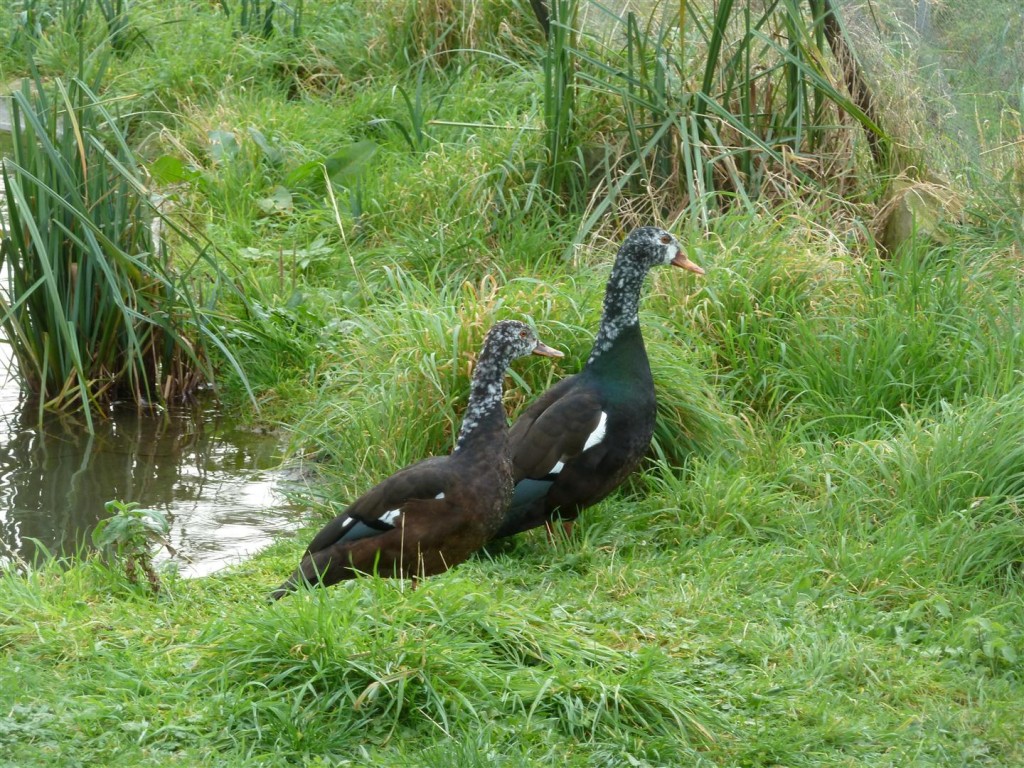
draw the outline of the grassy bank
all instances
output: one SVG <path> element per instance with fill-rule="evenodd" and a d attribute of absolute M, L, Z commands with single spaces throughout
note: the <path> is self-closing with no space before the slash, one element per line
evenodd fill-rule
<path fill-rule="evenodd" d="M 534 531 L 418 586 L 364 580 L 266 605 L 265 594 L 294 567 L 305 538 L 290 540 L 229 571 L 193 581 L 166 575 L 159 597 L 129 585 L 119 567 L 90 556 L 0 576 L 0 765 L 812 766 L 1010 766 L 1024 764 L 1024 300 L 1012 205 L 989 188 L 962 223 L 883 262 L 868 239 L 878 181 L 855 141 L 833 187 L 805 179 L 797 202 L 781 202 L 768 182 L 761 196 L 718 208 L 664 176 L 656 193 L 627 189 L 587 228 L 608 180 L 594 170 L 578 201 L 566 189 L 546 190 L 540 34 L 527 9 L 513 3 L 378 12 L 368 4 L 305 3 L 301 33 L 282 25 L 270 39 L 239 33 L 239 18 L 199 3 L 133 5 L 137 46 L 107 61 L 106 96 L 130 115 L 131 140 L 193 237 L 207 238 L 245 296 L 224 328 L 259 406 L 225 365 L 220 394 L 249 420 L 283 424 L 312 480 L 302 492 L 312 528 L 397 465 L 450 449 L 465 400 L 473 353 L 493 319 L 525 316 L 567 357 L 558 368 L 545 361 L 516 363 L 507 403 L 511 412 L 586 359 L 614 246 L 630 226 L 653 219 L 673 227 L 708 273 L 702 279 L 663 270 L 652 275 L 640 313 L 659 393 L 657 443 L 640 477 L 585 515 L 572 538 L 552 542 Z M 595 87 L 579 94 L 583 147 L 600 146 L 607 95 Z M 76 37 L 51 34 L 37 55 L 48 77 L 77 68 Z M 3 80 L 23 74 L 27 63 L 12 48 L 0 54 Z M 837 201 L 841 185 L 857 204 Z M 85 32 L 106 34 L 96 18 Z"/>

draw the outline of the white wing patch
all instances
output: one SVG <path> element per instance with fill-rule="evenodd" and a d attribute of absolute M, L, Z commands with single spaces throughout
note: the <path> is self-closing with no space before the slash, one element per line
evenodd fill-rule
<path fill-rule="evenodd" d="M 378 518 L 380 522 L 389 525 L 394 526 L 394 522 L 399 516 L 401 512 L 400 509 L 395 509 L 386 512 Z"/>
<path fill-rule="evenodd" d="M 599 444 L 603 439 L 605 435 L 607 426 L 607 413 L 602 411 L 600 417 L 598 424 L 588 437 L 584 445 L 583 452 Z"/>
<path fill-rule="evenodd" d="M 443 491 L 437 494 L 434 498 L 439 500 L 445 498 L 445 495 Z"/>
<path fill-rule="evenodd" d="M 603 439 L 606 433 L 607 423 L 607 412 L 601 412 L 598 424 L 588 437 L 580 453 L 582 453 L 591 448 L 599 444 Z M 549 475 L 555 475 L 561 472 L 564 467 L 564 461 L 558 460 L 554 465 L 547 473 Z"/>

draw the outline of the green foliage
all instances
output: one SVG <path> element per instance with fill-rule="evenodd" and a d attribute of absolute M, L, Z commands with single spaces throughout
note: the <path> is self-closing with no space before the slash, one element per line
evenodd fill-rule
<path fill-rule="evenodd" d="M 235 131 L 219 128 L 206 131 L 205 144 L 198 152 L 176 141 L 175 153 L 162 155 L 149 164 L 149 172 L 157 183 L 190 189 L 219 212 L 226 227 L 231 229 L 260 215 L 284 218 L 327 196 L 336 203 L 338 198 L 347 201 L 349 218 L 358 226 L 362 215 L 362 186 L 364 174 L 378 147 L 373 141 L 365 140 L 332 147 L 329 154 L 294 165 L 278 137 L 268 137 L 259 129 L 251 126 L 245 131 Z M 246 243 L 244 232 L 237 231 L 237 237 Z"/>
<path fill-rule="evenodd" d="M 213 278 L 223 275 L 206 250 L 186 236 L 182 245 L 199 251 L 191 265 L 182 254 L 173 258 L 158 238 L 170 234 L 167 221 L 140 176 L 138 163 L 115 116 L 82 80 L 57 81 L 49 89 L 40 81 L 16 94 L 13 101 L 14 146 L 12 158 L 4 161 L 3 178 L 11 229 L 0 247 L 0 258 L 9 268 L 8 292 L 0 302 L 0 322 L 12 346 L 22 378 L 43 407 L 65 410 L 81 407 L 91 425 L 91 411 L 110 399 L 127 397 L 140 402 L 186 396 L 213 373 L 206 354 L 207 345 L 223 346 L 195 285 L 199 264 L 212 268 Z M 216 299 L 217 285 L 203 279 L 208 300 Z"/>
<path fill-rule="evenodd" d="M 901 421 L 893 437 L 872 442 L 863 449 L 874 464 L 880 486 L 893 498 L 894 514 L 914 516 L 925 531 L 931 545 L 942 554 L 937 560 L 946 579 L 1012 585 L 1024 571 L 1024 463 L 1024 392 L 1019 385 L 998 398 L 968 397 L 956 410 L 944 400 L 937 417 Z"/>
<path fill-rule="evenodd" d="M 472 356 L 495 318 L 506 315 L 506 300 L 498 293 L 496 280 L 487 278 L 477 285 L 467 282 L 453 285 L 440 282 L 435 274 L 424 279 L 401 268 L 388 267 L 371 282 L 357 284 L 359 294 L 349 299 L 350 304 L 321 338 L 332 354 L 319 378 L 320 389 L 314 406 L 293 425 L 299 445 L 325 459 L 350 461 L 368 476 L 386 477 L 396 456 L 421 456 L 451 452 L 460 419 L 459 413 L 468 393 Z M 550 368 L 523 361 L 515 366 L 512 378 L 536 392 L 550 380 Z M 408 416 L 404 404 L 412 402 L 431 403 L 418 430 L 406 430 Z M 358 374 L 367 367 L 391 371 L 389 376 L 369 383 Z M 538 321 L 540 335 L 562 348 L 556 334 L 548 332 L 542 319 Z M 347 482 L 342 497 L 349 498 L 360 489 Z M 522 392 L 509 392 L 511 402 L 522 402 Z M 379 435 L 389 435 L 387 446 L 374 437 Z M 373 300 L 374 310 L 367 311 L 366 302 Z M 528 297 L 531 286 L 524 286 L 523 295 Z"/>
<path fill-rule="evenodd" d="M 211 684 L 223 692 L 252 685 L 262 690 L 262 705 L 241 715 L 240 728 L 255 734 L 267 724 L 301 718 L 289 732 L 261 746 L 297 751 L 334 733 L 361 731 L 367 741 L 376 741 L 426 718 L 445 730 L 496 719 L 527 731 L 552 730 L 585 741 L 604 743 L 645 737 L 678 740 L 681 746 L 711 739 L 707 723 L 714 717 L 692 692 L 700 683 L 680 677 L 661 652 L 620 652 L 585 637 L 585 628 L 563 618 L 559 633 L 549 632 L 551 606 L 542 607 L 543 614 L 506 610 L 462 580 L 439 593 L 435 587 L 421 590 L 402 606 L 393 605 L 394 589 L 384 584 L 353 596 L 341 606 L 304 598 L 285 615 L 264 611 L 251 616 L 246 633 L 235 631 L 240 625 L 211 627 Z M 444 646 L 444 654 L 422 654 L 426 642 Z M 381 609 L 391 617 L 387 628 L 371 619 Z"/>
<path fill-rule="evenodd" d="M 579 208 L 586 200 L 591 209 L 581 228 L 580 238 L 625 199 L 636 215 L 663 216 L 684 207 L 694 220 L 705 222 L 718 212 L 738 202 L 749 210 L 752 199 L 787 197 L 794 186 L 808 193 L 830 190 L 844 175 L 836 167 L 853 168 L 851 127 L 842 123 L 841 116 L 850 115 L 874 137 L 882 131 L 841 89 L 842 73 L 829 59 L 821 4 L 813 3 L 811 15 L 797 2 L 771 2 L 755 12 L 748 4 L 718 3 L 707 9 L 697 2 L 655 9 L 645 23 L 632 10 L 621 17 L 602 7 L 607 20 L 626 42 L 622 49 L 614 46 L 619 34 L 607 35 L 603 41 L 578 29 L 578 3 L 565 0 L 551 4 L 551 32 L 542 58 L 544 119 L 549 192 Z M 585 137 L 579 127 L 589 122 L 601 127 Z M 658 189 L 657 206 L 643 190 Z M 691 73 L 699 67 L 704 75 L 698 83 Z M 598 178 L 597 195 L 588 201 Z M 608 119 L 613 110 L 621 119 Z"/>
<path fill-rule="evenodd" d="M 16 11 L 17 25 L 13 30 L 12 44 L 16 45 L 30 41 L 38 41 L 43 39 L 51 27 L 58 27 L 67 32 L 81 34 L 85 27 L 87 17 L 92 3 L 88 0 L 21 0 Z"/>
<path fill-rule="evenodd" d="M 120 58 L 126 57 L 140 43 L 147 43 L 145 36 L 132 21 L 130 0 L 21 0 L 15 3 L 15 20 L 10 41 L 11 47 L 21 53 L 34 66 L 61 70 L 68 66 L 76 68 L 80 77 L 87 78 L 98 69 L 102 71 L 104 56 L 110 51 Z"/>
<path fill-rule="evenodd" d="M 108 39 L 111 47 L 116 54 L 123 57 L 129 52 L 130 46 L 133 42 L 133 31 L 129 21 L 129 0 L 96 0 L 96 4 L 104 18 L 108 32 Z"/>
<path fill-rule="evenodd" d="M 405 111 L 404 115 L 394 118 L 375 118 L 368 123 L 368 127 L 392 126 L 396 129 L 413 152 L 422 152 L 428 149 L 431 143 L 427 130 L 429 121 L 428 112 L 435 113 L 440 110 L 448 90 L 454 84 L 454 80 L 450 81 L 446 89 L 431 99 L 426 96 L 425 81 L 428 69 L 426 59 L 417 68 L 416 82 L 411 94 L 401 85 L 395 86 L 395 91 L 401 98 Z"/>
<path fill-rule="evenodd" d="M 11 764 L 567 766 L 1004 766 L 1024 764 L 1022 525 L 1024 318 L 1020 273 L 1019 206 L 995 188 L 973 199 L 941 248 L 919 238 L 892 260 L 880 260 L 869 242 L 873 209 L 836 199 L 837 190 L 870 197 L 875 178 L 858 151 L 861 123 L 841 122 L 828 90 L 837 77 L 807 4 L 686 3 L 685 16 L 615 17 L 591 4 L 566 43 L 573 89 L 562 186 L 552 194 L 542 61 L 548 48 L 521 2 L 400 4 L 306 2 L 301 46 L 290 35 L 243 36 L 217 6 L 179 1 L 131 5 L 156 53 L 110 60 L 104 104 L 122 98 L 133 118 L 128 139 L 189 232 L 203 232 L 237 268 L 247 300 L 226 304 L 220 339 L 248 372 L 264 416 L 290 429 L 311 529 L 398 466 L 451 449 L 480 338 L 495 318 L 526 317 L 566 359 L 517 363 L 505 387 L 510 414 L 586 359 L 614 249 L 634 222 L 669 221 L 706 276 L 660 269 L 649 278 L 640 312 L 658 391 L 659 415 L 653 455 L 627 486 L 584 514 L 572 535 L 549 541 L 541 531 L 516 538 L 416 587 L 367 579 L 266 605 L 265 594 L 293 568 L 309 535 L 301 535 L 210 579 L 164 579 L 159 600 L 146 599 L 97 558 L 54 560 L 0 574 L 0 750 Z M 237 373 L 218 390 L 231 403 L 245 397 Z M 595 15 L 613 26 L 611 37 L 595 33 Z"/>
<path fill-rule="evenodd" d="M 520 49 L 527 47 L 519 38 L 535 30 L 524 29 L 529 13 L 518 0 L 397 0 L 380 19 L 378 43 L 389 55 L 389 63 L 403 69 L 425 59 L 442 68 L 460 60 L 464 54 L 476 51 L 499 52 L 511 46 Z M 365 9 L 372 13 L 380 8 L 375 4 L 368 4 Z"/>
<path fill-rule="evenodd" d="M 163 513 L 152 509 L 140 509 L 137 503 L 126 503 L 116 500 L 105 503 L 105 510 L 110 516 L 99 521 L 93 531 L 92 540 L 95 547 L 108 555 L 110 560 L 123 566 L 130 584 L 138 584 L 140 573 L 146 577 L 151 591 L 155 594 L 160 591 L 161 584 L 152 560 L 152 546 L 157 543 L 172 551 L 166 539 L 171 526 Z"/>
<path fill-rule="evenodd" d="M 580 182 L 583 168 L 575 165 L 580 141 L 577 108 L 577 72 L 579 64 L 576 50 L 579 33 L 577 29 L 579 3 L 575 0 L 555 0 L 551 5 L 550 30 L 542 61 L 543 73 L 543 112 L 546 138 L 545 143 L 548 187 L 556 196 L 578 201 L 583 192 Z"/>

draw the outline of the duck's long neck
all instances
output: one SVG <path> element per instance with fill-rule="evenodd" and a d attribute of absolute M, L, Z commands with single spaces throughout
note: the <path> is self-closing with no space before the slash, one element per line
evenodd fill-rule
<path fill-rule="evenodd" d="M 636 335 L 639 336 L 639 302 L 646 271 L 637 268 L 634 264 L 618 259 L 613 267 L 606 289 L 601 321 L 587 365 L 594 365 L 603 354 L 607 353 L 624 334 L 630 338 L 635 334 L 626 332 L 636 328 Z"/>
<path fill-rule="evenodd" d="M 495 433 L 508 428 L 507 419 L 502 400 L 504 375 L 511 361 L 506 357 L 489 355 L 486 348 L 477 363 L 471 384 L 469 400 L 455 448 L 456 453 L 469 444 L 478 440 L 490 440 L 494 438 Z"/>

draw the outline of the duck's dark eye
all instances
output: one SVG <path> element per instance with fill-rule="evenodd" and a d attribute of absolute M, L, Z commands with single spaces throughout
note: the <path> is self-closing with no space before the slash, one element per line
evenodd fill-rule
<path fill-rule="evenodd" d="M 660 242 L 666 245 L 671 244 L 672 240 L 671 236 L 667 234 L 660 236 Z"/>
<path fill-rule="evenodd" d="M 528 335 L 528 334 L 525 330 L 521 330 L 519 335 L 521 339 L 526 339 Z"/>

